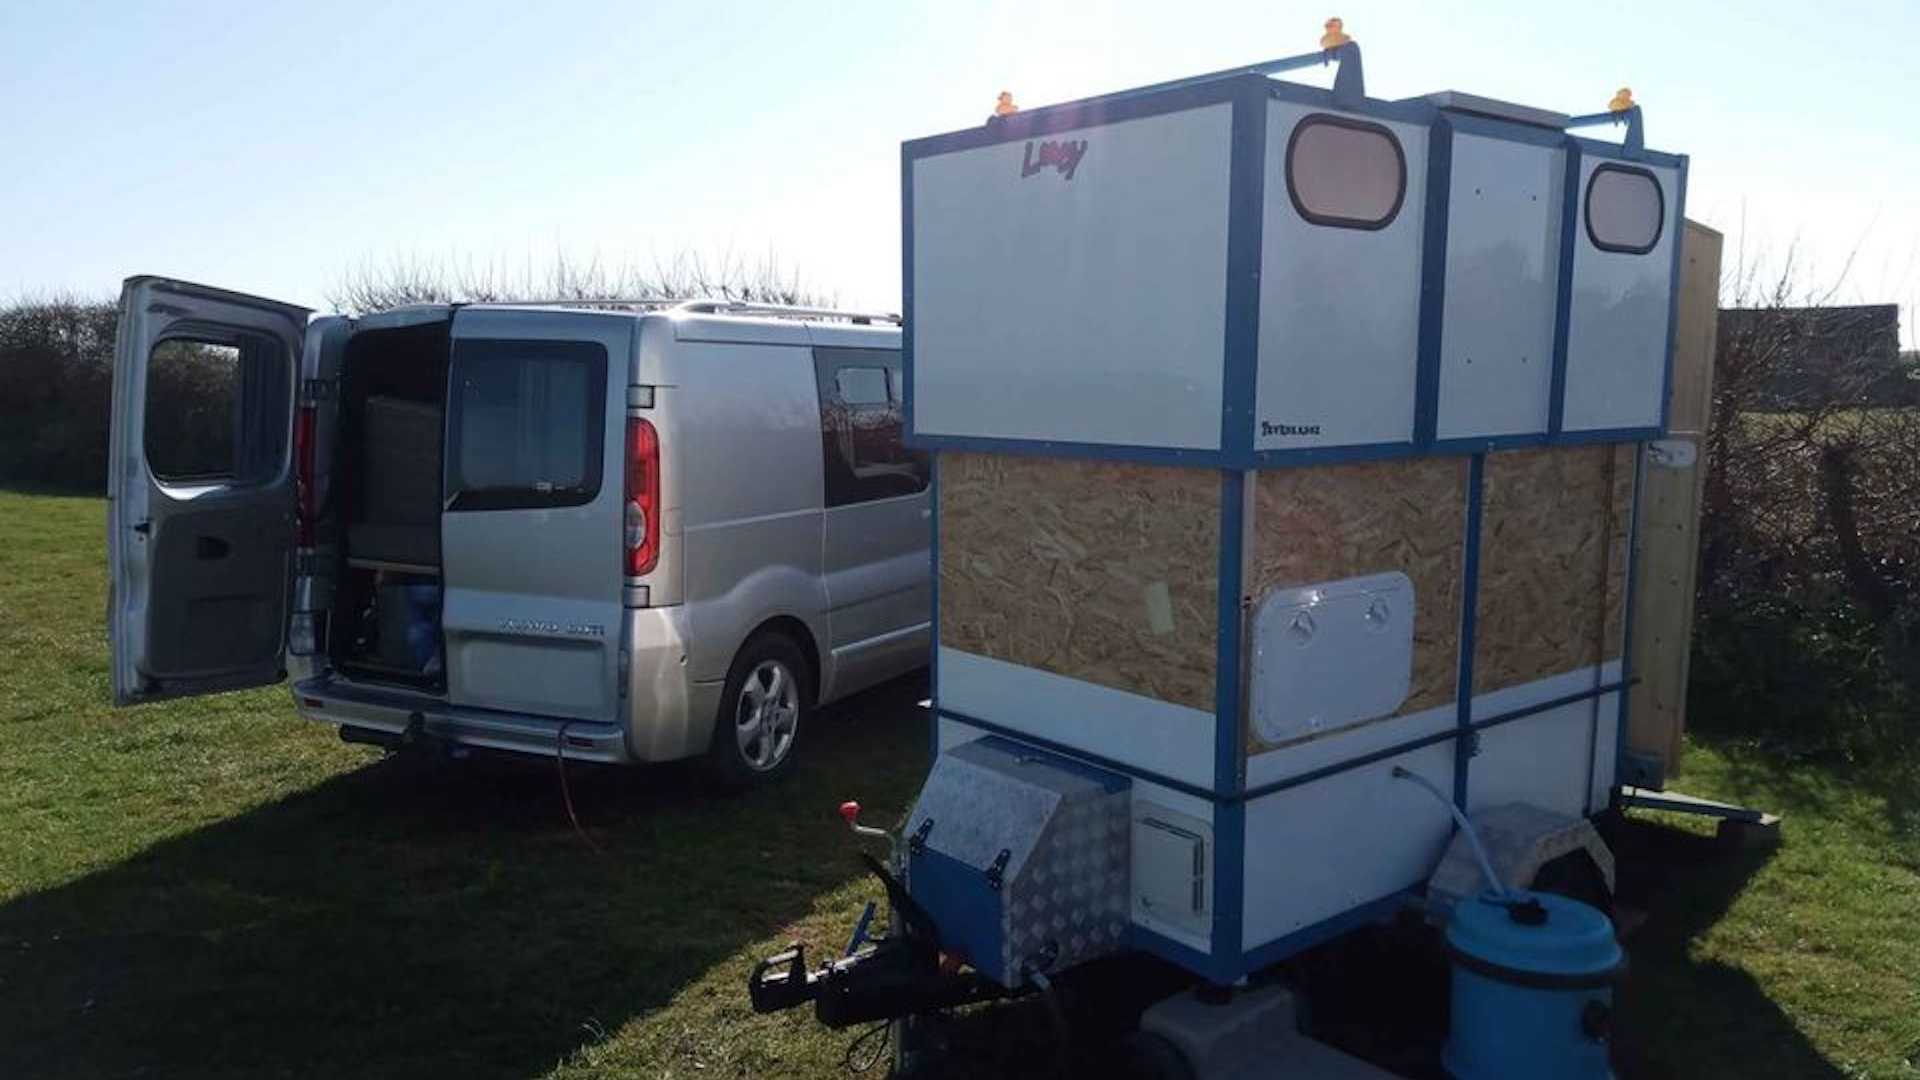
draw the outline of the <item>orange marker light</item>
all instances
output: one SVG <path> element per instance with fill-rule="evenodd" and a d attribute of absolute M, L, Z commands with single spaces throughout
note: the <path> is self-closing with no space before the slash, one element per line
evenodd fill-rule
<path fill-rule="evenodd" d="M 1609 102 L 1608 108 L 1610 112 L 1624 112 L 1636 107 L 1630 87 L 1621 87 Z"/>
<path fill-rule="evenodd" d="M 1020 108 L 1015 104 L 1011 92 L 1002 90 L 997 96 L 997 100 L 992 114 L 997 117 L 1009 116 L 1018 112 Z"/>
<path fill-rule="evenodd" d="M 1338 17 L 1333 17 L 1326 20 L 1324 24 L 1324 32 L 1320 40 L 1320 47 L 1324 50 L 1331 50 L 1349 43 L 1352 39 L 1344 32 L 1342 19 Z"/>

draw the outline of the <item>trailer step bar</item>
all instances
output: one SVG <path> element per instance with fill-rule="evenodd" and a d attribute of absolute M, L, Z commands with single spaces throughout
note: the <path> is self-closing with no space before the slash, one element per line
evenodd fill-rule
<path fill-rule="evenodd" d="M 1777 815 L 1750 808 L 1671 791 L 1654 791 L 1630 786 L 1622 788 L 1619 801 L 1622 806 L 1657 810 L 1717 818 L 1723 820 L 1770 826 L 1777 825 L 1780 819 Z"/>

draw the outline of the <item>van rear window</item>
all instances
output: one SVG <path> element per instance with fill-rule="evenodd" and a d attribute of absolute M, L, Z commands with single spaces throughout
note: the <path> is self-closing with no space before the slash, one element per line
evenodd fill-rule
<path fill-rule="evenodd" d="M 469 339 L 455 343 L 451 370 L 447 489 L 450 511 L 561 507 L 586 504 L 596 497 L 601 487 L 607 354 L 603 346 L 588 342 Z"/>
<path fill-rule="evenodd" d="M 170 338 L 155 344 L 148 360 L 143 446 L 151 473 L 162 483 L 249 485 L 272 480 L 285 459 L 287 400 L 291 390 L 291 364 L 284 347 L 270 338 L 243 333 L 221 341 Z"/>

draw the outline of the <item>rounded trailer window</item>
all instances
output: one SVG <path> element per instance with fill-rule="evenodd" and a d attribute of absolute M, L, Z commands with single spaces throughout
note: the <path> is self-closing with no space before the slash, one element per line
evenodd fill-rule
<path fill-rule="evenodd" d="M 1664 196 L 1657 178 L 1646 169 L 1603 163 L 1590 176 L 1586 194 L 1586 227 L 1590 242 L 1603 251 L 1645 255 L 1655 247 L 1661 237 L 1665 218 Z"/>
<path fill-rule="evenodd" d="M 1382 125 L 1325 114 L 1305 116 L 1294 128 L 1287 146 L 1286 177 L 1289 195 L 1299 215 L 1317 225 L 1373 230 L 1384 228 L 1394 220 L 1404 200 L 1407 180 L 1404 153 L 1395 135 Z"/>

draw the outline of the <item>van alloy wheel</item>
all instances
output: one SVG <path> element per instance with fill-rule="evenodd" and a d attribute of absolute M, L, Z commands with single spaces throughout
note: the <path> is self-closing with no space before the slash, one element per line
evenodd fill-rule
<path fill-rule="evenodd" d="M 786 665 L 776 659 L 767 659 L 760 662 L 749 674 L 743 684 L 735 705 L 735 735 L 742 759 L 752 769 L 765 772 L 776 768 L 785 758 L 792 745 L 797 728 L 800 710 L 799 682 Z"/>

